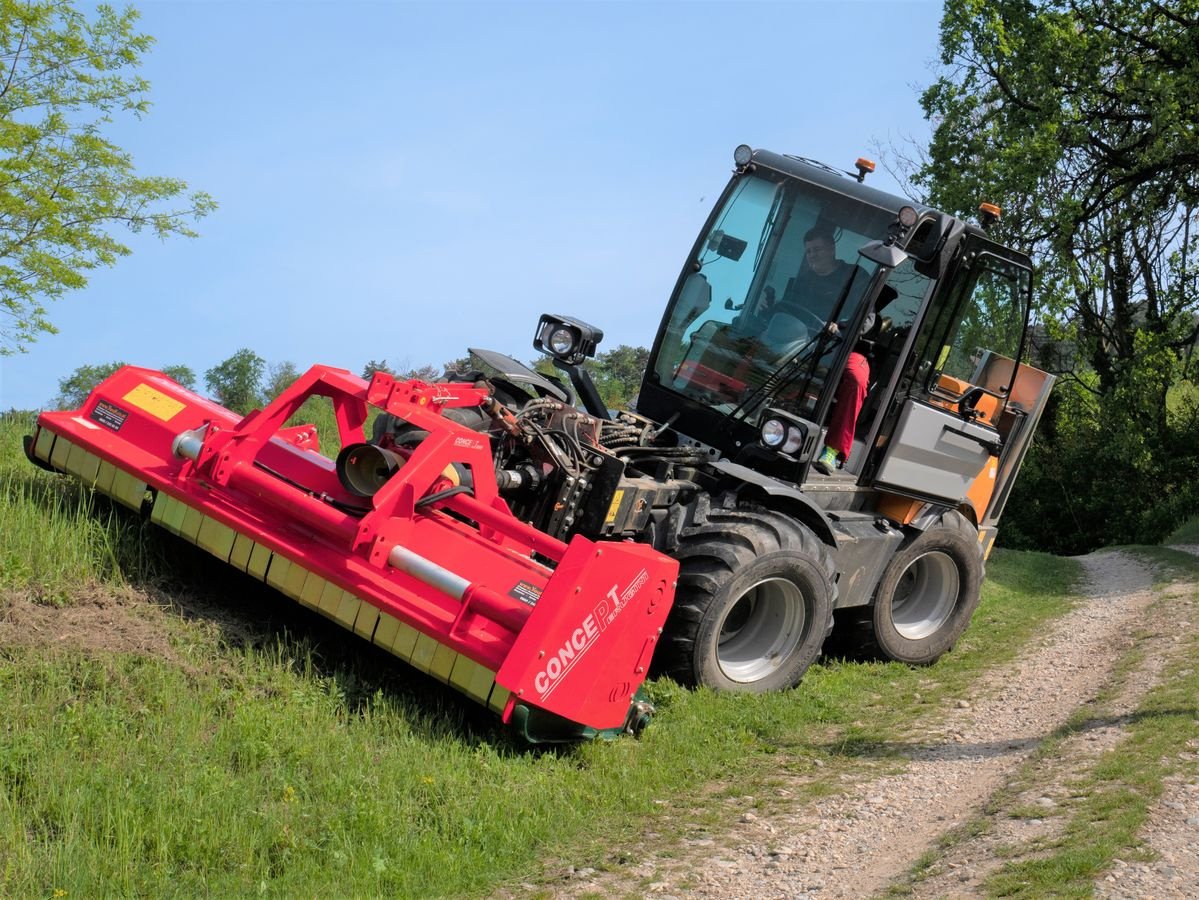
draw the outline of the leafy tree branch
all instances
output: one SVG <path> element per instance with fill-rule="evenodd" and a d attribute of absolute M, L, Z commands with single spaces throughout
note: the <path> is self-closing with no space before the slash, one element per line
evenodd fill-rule
<path fill-rule="evenodd" d="M 159 237 L 196 235 L 190 224 L 215 210 L 215 202 L 204 192 L 189 192 L 186 182 L 175 178 L 137 175 L 131 155 L 105 137 L 105 129 L 118 111 L 138 117 L 149 111 L 148 82 L 136 72 L 153 39 L 136 31 L 137 10 L 101 6 L 87 16 L 67 0 L 0 0 L 0 238 L 0 305 L 6 314 L 0 325 L 0 356 L 24 350 L 40 336 L 54 331 L 47 304 L 86 286 L 89 271 L 113 264 L 131 250 L 118 236 L 120 230 L 149 231 Z"/>

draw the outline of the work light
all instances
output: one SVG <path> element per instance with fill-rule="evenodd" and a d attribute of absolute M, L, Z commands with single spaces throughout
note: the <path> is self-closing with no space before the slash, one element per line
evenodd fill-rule
<path fill-rule="evenodd" d="M 577 365 L 594 355 L 596 347 L 603 337 L 603 331 L 575 318 L 548 314 L 543 314 L 540 318 L 534 340 L 534 347 L 539 351 L 550 355 L 568 365 Z"/>

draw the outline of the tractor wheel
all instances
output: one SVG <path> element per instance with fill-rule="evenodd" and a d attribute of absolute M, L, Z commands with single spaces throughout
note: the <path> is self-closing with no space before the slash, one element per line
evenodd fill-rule
<path fill-rule="evenodd" d="M 868 625 L 874 643 L 885 658 L 916 665 L 930 664 L 952 648 L 967 626 L 978 604 L 983 568 L 975 528 L 959 512 L 948 512 L 935 524 L 915 537 L 898 551 L 885 570 L 876 592 Z"/>
<path fill-rule="evenodd" d="M 812 531 L 799 522 L 774 511 L 755 509 L 713 510 L 706 524 L 683 533 L 676 556 L 681 564 L 675 604 L 665 627 L 658 668 L 682 684 L 707 686 L 721 690 L 757 693 L 793 687 L 819 655 L 831 627 L 835 591 L 831 553 Z"/>

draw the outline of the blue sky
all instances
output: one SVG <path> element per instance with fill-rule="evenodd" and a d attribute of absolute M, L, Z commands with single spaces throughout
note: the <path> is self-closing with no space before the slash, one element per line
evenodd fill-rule
<path fill-rule="evenodd" d="M 111 136 L 133 154 L 141 173 L 176 176 L 213 195 L 221 208 L 200 223 L 197 240 L 132 237 L 132 254 L 50 308 L 60 334 L 43 337 L 23 355 L 0 357 L 0 409 L 37 407 L 55 397 L 58 381 L 80 365 L 122 360 L 147 366 L 188 365 L 198 374 L 248 346 L 270 363 L 331 364 L 357 371 L 371 358 L 413 366 L 456 359 L 469 346 L 490 347 L 529 361 L 533 329 L 541 312 L 573 314 L 605 330 L 601 351 L 621 344 L 648 345 L 689 248 L 730 172 L 733 148 L 740 143 L 819 159 L 846 169 L 875 146 L 926 140 L 917 91 L 932 80 L 941 4 L 930 0 L 860 0 L 856 2 L 218 2 L 140 2 L 141 28 L 157 40 L 141 71 L 152 83 L 150 116 L 115 123 Z M 895 189 L 880 166 L 875 186 Z"/>

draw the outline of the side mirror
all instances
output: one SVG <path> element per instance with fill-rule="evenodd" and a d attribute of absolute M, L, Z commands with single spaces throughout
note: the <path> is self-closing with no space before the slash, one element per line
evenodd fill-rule
<path fill-rule="evenodd" d="M 875 239 L 863 245 L 858 251 L 860 256 L 879 265 L 894 269 L 908 258 L 908 254 L 893 244 L 889 245 Z"/>

